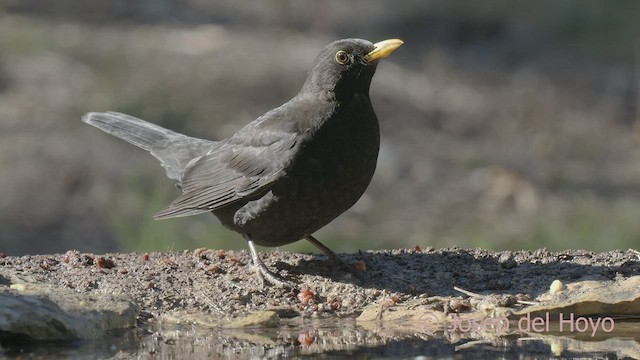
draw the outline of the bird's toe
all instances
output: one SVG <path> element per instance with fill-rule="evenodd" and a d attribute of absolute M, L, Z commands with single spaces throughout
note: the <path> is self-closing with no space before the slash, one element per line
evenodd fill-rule
<path fill-rule="evenodd" d="M 265 286 L 265 279 L 269 283 L 276 286 L 290 289 L 295 287 L 295 284 L 292 282 L 284 279 L 280 276 L 272 272 L 268 269 L 265 264 L 261 262 L 255 265 L 256 274 L 259 279 L 262 288 L 266 287 Z"/>

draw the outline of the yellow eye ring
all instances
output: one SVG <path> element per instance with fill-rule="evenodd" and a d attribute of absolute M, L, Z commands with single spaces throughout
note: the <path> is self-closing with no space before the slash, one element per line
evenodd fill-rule
<path fill-rule="evenodd" d="M 337 52 L 335 56 L 335 60 L 340 64 L 344 65 L 349 63 L 350 62 L 350 58 L 347 52 L 342 50 L 341 50 Z"/>

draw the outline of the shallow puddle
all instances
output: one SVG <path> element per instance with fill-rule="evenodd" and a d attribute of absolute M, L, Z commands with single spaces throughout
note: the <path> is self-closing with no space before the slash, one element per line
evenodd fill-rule
<path fill-rule="evenodd" d="M 463 332 L 449 329 L 429 330 L 418 324 L 357 324 L 352 318 L 338 322 L 334 320 L 310 320 L 298 321 L 275 328 L 208 329 L 185 325 L 153 327 L 132 330 L 120 335 L 98 341 L 38 343 L 2 343 L 3 349 L 0 353 L 8 358 L 123 358 L 181 359 L 186 358 L 278 358 L 290 357 L 297 358 L 318 356 L 370 358 L 389 357 L 411 358 L 421 356 L 438 359 L 443 358 L 537 358 L 631 358 L 640 359 L 640 323 L 617 321 L 614 331 L 597 333 L 560 331 L 558 323 L 551 324 L 549 331 L 521 333 L 510 331 L 500 337 L 490 331 L 481 332 L 477 329 Z M 513 324 L 510 329 L 518 328 Z"/>

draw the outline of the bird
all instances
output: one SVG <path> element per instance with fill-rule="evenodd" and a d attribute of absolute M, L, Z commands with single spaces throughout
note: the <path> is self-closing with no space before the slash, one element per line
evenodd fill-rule
<path fill-rule="evenodd" d="M 299 92 L 284 104 L 267 112 L 243 127 L 229 138 L 215 141 L 187 136 L 126 114 L 115 112 L 89 112 L 82 116 L 82 121 L 147 151 L 160 161 L 170 179 L 175 180 L 182 194 L 153 217 L 157 220 L 212 212 L 225 227 L 242 235 L 247 242 L 256 273 L 264 287 L 264 279 L 273 285 L 291 287 L 290 283 L 268 269 L 256 251 L 255 245 L 274 247 L 305 239 L 317 247 L 331 259 L 344 264 L 336 254 L 311 235 L 354 205 L 364 193 L 374 175 L 380 144 L 379 123 L 369 96 L 370 85 L 379 60 L 385 58 L 403 44 L 402 40 L 390 39 L 374 43 L 366 40 L 351 38 L 332 42 L 319 52 Z"/>

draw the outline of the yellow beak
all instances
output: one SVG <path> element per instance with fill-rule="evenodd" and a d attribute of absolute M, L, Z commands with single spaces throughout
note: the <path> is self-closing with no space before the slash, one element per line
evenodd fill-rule
<path fill-rule="evenodd" d="M 390 54 L 404 43 L 401 39 L 388 39 L 374 44 L 375 47 L 374 50 L 369 53 L 365 56 L 366 61 L 370 63 L 376 60 L 387 57 Z"/>

